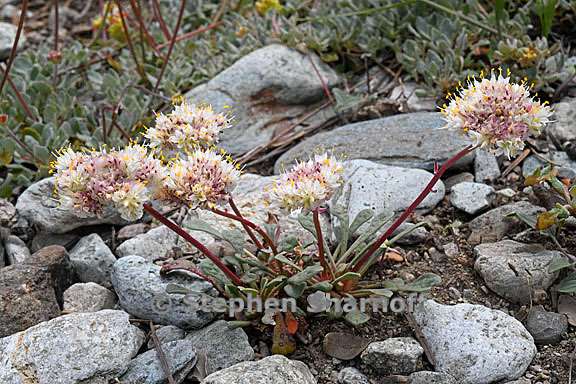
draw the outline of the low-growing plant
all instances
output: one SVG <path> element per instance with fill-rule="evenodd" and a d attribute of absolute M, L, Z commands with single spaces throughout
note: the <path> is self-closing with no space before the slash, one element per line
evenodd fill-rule
<path fill-rule="evenodd" d="M 537 134 L 548 121 L 550 108 L 531 98 L 526 84 L 512 84 L 509 78 L 492 73 L 489 78 L 474 79 L 453 98 L 443 111 L 449 127 L 463 132 L 472 140 L 471 144 L 437 167 L 430 182 L 406 210 L 396 219 L 364 210 L 352 219 L 348 217 L 349 190 L 343 187 L 343 163 L 326 154 L 318 155 L 305 162 L 298 163 L 275 179 L 266 190 L 266 202 L 288 214 L 297 215 L 300 225 L 315 237 L 313 244 L 301 244 L 300 239 L 279 243 L 279 227 L 275 225 L 260 225 L 245 217 L 234 202 L 234 188 L 241 174 L 240 167 L 227 155 L 215 147 L 219 134 L 230 126 L 230 118 L 204 105 L 192 105 L 185 101 L 168 114 L 157 114 L 155 125 L 144 134 L 146 144 L 131 144 L 123 148 L 77 151 L 69 147 L 60 151 L 53 165 L 56 192 L 61 205 L 82 214 L 93 215 L 116 212 L 129 221 L 138 220 L 146 211 L 198 249 L 207 259 L 198 266 L 187 269 L 208 280 L 224 295 L 241 299 L 287 297 L 299 299 L 306 292 L 328 292 L 339 297 L 392 296 L 395 291 L 425 291 L 438 282 L 438 276 L 428 274 L 410 283 L 398 280 L 367 282 L 367 273 L 398 238 L 392 235 L 433 189 L 438 180 L 457 161 L 480 146 L 512 156 L 523 148 L 524 142 L 530 135 Z M 202 230 L 230 243 L 234 249 L 234 257 L 220 258 L 182 227 L 159 211 L 159 206 L 209 210 L 215 214 L 238 222 L 247 234 L 248 242 L 235 231 L 221 232 L 198 220 L 188 225 L 188 229 Z M 275 334 L 295 333 L 299 324 L 294 316 L 305 315 L 304 311 L 298 310 L 296 314 L 276 311 L 262 314 L 249 309 L 237 315 L 241 321 L 275 324 Z M 321 214 L 331 198 L 331 212 L 335 220 L 334 242 L 322 227 Z M 369 320 L 367 314 L 348 313 L 344 318 L 355 325 Z M 274 346 L 274 352 L 287 353 L 294 349 L 280 342 Z M 168 263 L 162 269 L 166 273 L 183 267 Z"/>

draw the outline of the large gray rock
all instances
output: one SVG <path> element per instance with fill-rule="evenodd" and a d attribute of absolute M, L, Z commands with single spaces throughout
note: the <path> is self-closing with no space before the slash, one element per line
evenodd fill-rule
<path fill-rule="evenodd" d="M 246 362 L 240 363 L 228 368 L 217 372 L 210 375 L 203 380 L 201 384 L 284 384 L 316 384 L 317 382 L 307 366 L 300 361 L 290 360 L 283 356 L 279 355 L 274 355 L 255 362 Z"/>
<path fill-rule="evenodd" d="M 181 274 L 172 274 L 168 276 L 161 276 L 159 266 L 147 262 L 144 258 L 137 256 L 127 256 L 118 260 L 114 266 L 112 277 L 112 282 L 122 308 L 132 315 L 142 319 L 150 320 L 158 324 L 173 325 L 184 329 L 199 328 L 204 326 L 214 319 L 215 313 L 211 311 L 213 299 L 217 294 L 210 283 L 204 280 Z M 187 294 L 167 292 L 168 285 L 175 285 L 187 290 Z"/>
<path fill-rule="evenodd" d="M 218 111 L 226 111 L 229 107 L 234 118 L 234 127 L 222 133 L 222 146 L 233 154 L 239 154 L 266 143 L 274 136 L 292 125 L 309 112 L 315 109 L 324 96 L 322 82 L 316 73 L 314 66 L 318 69 L 322 78 L 329 88 L 339 83 L 339 79 L 335 72 L 322 62 L 314 54 L 306 55 L 281 45 L 271 45 L 255 51 L 239 60 L 207 83 L 195 88 L 186 94 L 186 98 L 196 103 L 209 103 Z M 328 108 L 305 121 L 309 124 L 319 124 L 333 116 L 333 112 Z M 303 126 L 296 126 L 295 131 L 301 130 Z"/>
<path fill-rule="evenodd" d="M 546 129 L 547 134 L 552 140 L 558 148 L 562 148 L 564 143 L 572 140 L 576 140 L 576 98 L 567 98 L 553 106 L 554 114 L 552 119 L 553 123 L 549 124 Z"/>
<path fill-rule="evenodd" d="M 554 258 L 563 256 L 559 251 L 545 250 L 540 244 L 532 244 L 528 245 L 511 240 L 504 240 L 499 242 L 482 244 L 475 247 L 474 251 L 476 256 L 475 269 L 482 276 L 488 287 L 499 295 L 514 303 L 530 303 L 534 290 L 545 290 L 551 286 L 559 273 L 548 273 L 548 266 Z"/>
<path fill-rule="evenodd" d="M 95 312 L 106 309 L 113 309 L 117 303 L 116 295 L 111 291 L 106 288 L 95 283 L 90 282 L 88 283 L 78 283 L 73 285 L 64 292 L 64 311 L 69 313 L 76 312 Z"/>
<path fill-rule="evenodd" d="M 7 260 L 9 264 L 19 264 L 24 262 L 31 254 L 25 242 L 18 237 L 11 234 L 4 242 L 4 244 Z"/>
<path fill-rule="evenodd" d="M 111 251 L 98 234 L 92 234 L 82 238 L 70 252 L 70 259 L 80 281 L 86 283 L 93 282 L 108 288 L 111 287 L 111 275 L 114 263 L 116 262 L 116 258 Z"/>
<path fill-rule="evenodd" d="M 248 337 L 242 328 L 230 328 L 226 321 L 220 320 L 202 329 L 192 332 L 186 336 L 186 340 L 190 340 L 197 352 L 206 354 L 206 363 L 205 367 L 207 374 L 209 374 L 234 365 L 241 362 L 252 360 L 254 357 L 254 352 L 248 341 Z"/>
<path fill-rule="evenodd" d="M 424 371 L 420 371 L 412 374 L 409 377 L 408 383 L 411 384 L 458 384 L 455 379 L 451 376 L 447 374 L 438 372 Z"/>
<path fill-rule="evenodd" d="M 536 347 L 530 334 L 519 321 L 500 311 L 490 309 L 480 305 L 462 304 L 451 306 L 439 304 L 432 300 L 428 300 L 416 307 L 414 318 L 432 354 L 436 371 L 449 374 L 462 384 L 486 384 L 517 379 L 523 374 L 536 354 Z"/>
<path fill-rule="evenodd" d="M 6 60 L 10 55 L 11 50 L 14 43 L 17 31 L 17 26 L 13 24 L 4 22 L 0 22 L 0 61 Z M 19 50 L 25 43 L 26 39 L 24 33 L 22 33 L 19 39 L 18 46 Z"/>
<path fill-rule="evenodd" d="M 136 355 L 144 340 L 144 333 L 130 323 L 128 314 L 121 311 L 106 310 L 93 313 L 81 313 L 66 315 L 37 325 L 25 331 L 0 340 L 0 382 L 4 384 L 104 384 L 116 378 L 126 371 L 132 358 Z"/>
<path fill-rule="evenodd" d="M 167 377 L 157 353 L 155 350 L 150 350 L 138 356 L 130 362 L 128 369 L 124 375 L 120 377 L 121 384 L 162 384 L 166 383 Z M 173 376 L 194 360 L 196 360 L 196 353 L 191 342 L 187 340 L 180 340 L 162 344 L 162 350 L 165 354 L 169 369 Z"/>
<path fill-rule="evenodd" d="M 139 235 L 124 242 L 116 248 L 116 254 L 121 257 L 136 255 L 140 256 L 151 262 L 157 259 L 164 257 L 177 243 L 178 235 L 167 227 L 162 225 L 152 229 L 145 233 Z M 183 243 L 181 239 L 179 243 Z"/>
<path fill-rule="evenodd" d="M 22 193 L 17 200 L 16 207 L 18 214 L 26 219 L 41 231 L 61 234 L 83 226 L 102 224 L 122 224 L 126 222 L 117 215 L 108 214 L 101 217 L 80 217 L 70 210 L 62 208 L 56 199 L 53 195 L 54 187 L 54 178 L 50 177 L 39 181 L 33 184 Z"/>
<path fill-rule="evenodd" d="M 486 184 L 470 182 L 464 182 L 455 185 L 451 188 L 450 201 L 453 206 L 469 214 L 475 214 L 490 207 L 490 205 L 495 196 L 495 192 L 494 188 Z"/>
<path fill-rule="evenodd" d="M 468 240 L 472 244 L 478 244 L 484 242 L 495 242 L 500 240 L 506 236 L 513 234 L 527 228 L 526 224 L 514 217 L 506 216 L 514 212 L 518 213 L 535 220 L 538 214 L 545 211 L 544 208 L 536 206 L 524 201 L 508 204 L 491 210 L 479 216 L 468 223 L 471 233 Z"/>
<path fill-rule="evenodd" d="M 463 149 L 469 144 L 468 140 L 455 131 L 443 129 L 445 122 L 439 113 L 431 112 L 418 112 L 398 115 L 346 125 L 327 132 L 322 132 L 306 139 L 283 154 L 276 163 L 274 172 L 278 173 L 283 169 L 288 167 L 297 159 L 304 160 L 317 151 L 326 151 L 350 159 L 365 159 L 387 165 L 433 170 L 434 161 L 442 162 Z M 456 164 L 462 166 L 469 164 L 473 161 L 474 153 L 470 153 Z"/>
<path fill-rule="evenodd" d="M 21 264 L 17 264 L 0 269 L 0 337 L 8 336 L 60 315 L 60 311 L 54 290 L 50 274 L 43 268 L 37 266 Z"/>
<path fill-rule="evenodd" d="M 395 374 L 404 375 L 412 373 L 416 370 L 419 362 L 424 350 L 416 340 L 410 337 L 400 337 L 396 338 L 390 338 L 383 341 L 373 342 L 362 352 L 361 358 L 363 363 L 368 365 L 377 372 L 383 374 Z"/>
<path fill-rule="evenodd" d="M 424 170 L 403 168 L 383 165 L 365 160 L 353 160 L 345 163 L 344 178 L 346 182 L 343 190 L 347 191 L 351 187 L 350 202 L 348 212 L 351 221 L 361 211 L 368 208 L 372 209 L 376 215 L 382 212 L 399 213 L 405 210 L 421 192 L 434 175 Z M 445 191 L 444 184 L 440 180 L 436 185 L 433 192 L 428 195 L 418 207 L 417 212 L 424 213 L 435 207 L 444 197 Z M 340 202 L 343 203 L 344 195 L 343 193 Z"/>

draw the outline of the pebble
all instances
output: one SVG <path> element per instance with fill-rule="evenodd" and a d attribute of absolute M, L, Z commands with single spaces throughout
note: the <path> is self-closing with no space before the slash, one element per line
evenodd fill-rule
<path fill-rule="evenodd" d="M 373 342 L 362 352 L 361 358 L 362 362 L 381 374 L 409 374 L 414 372 L 417 368 L 424 350 L 415 339 L 408 337 L 400 337 L 387 339 L 383 341 Z"/>
<path fill-rule="evenodd" d="M 105 309 L 113 309 L 117 303 L 116 295 L 111 291 L 95 283 L 88 282 L 90 283 L 77 283 L 68 288 L 64 293 L 64 311 L 69 313 L 76 312 L 96 312 Z"/>

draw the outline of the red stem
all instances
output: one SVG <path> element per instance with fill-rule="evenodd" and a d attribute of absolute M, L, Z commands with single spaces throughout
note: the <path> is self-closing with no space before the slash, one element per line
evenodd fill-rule
<path fill-rule="evenodd" d="M 275 255 L 277 253 L 277 249 L 273 241 L 267 233 L 261 228 L 256 224 L 248 220 L 241 216 L 236 215 L 216 208 L 212 208 L 213 212 L 221 216 L 235 220 L 239 222 L 244 225 L 245 225 L 254 230 L 261 235 L 268 244 L 272 250 Z"/>
<path fill-rule="evenodd" d="M 244 229 L 252 240 L 258 249 L 263 249 L 263 245 L 261 243 L 254 234 L 251 228 L 246 224 L 242 222 L 241 223 Z M 229 203 L 232 209 L 238 217 L 244 218 L 234 202 L 232 197 L 229 198 Z"/>
<path fill-rule="evenodd" d="M 222 21 L 218 21 L 210 24 L 204 27 L 200 27 L 197 29 L 193 31 L 188 32 L 176 37 L 173 42 L 178 42 L 195 36 L 202 33 L 210 30 L 219 26 L 223 23 Z M 157 46 L 158 50 L 164 48 L 170 44 L 168 43 L 164 43 Z"/>
<path fill-rule="evenodd" d="M 470 145 L 451 158 L 447 160 L 435 174 L 425 188 L 412 203 L 375 243 L 368 249 L 362 257 L 352 269 L 353 272 L 358 272 L 364 264 L 405 220 L 409 217 L 418 206 L 431 192 L 434 186 L 444 173 L 460 159 L 475 149 L 476 148 Z"/>
<path fill-rule="evenodd" d="M 152 35 L 151 35 L 146 27 L 146 23 L 145 23 L 139 6 L 136 2 L 136 0 L 130 0 L 130 4 L 136 18 L 149 44 L 154 50 L 159 57 L 164 58 L 160 52 L 156 47 L 156 42 Z"/>
<path fill-rule="evenodd" d="M 195 247 L 207 257 L 236 285 L 240 286 L 243 284 L 240 278 L 231 270 L 215 255 L 207 248 L 178 225 L 166 217 L 161 213 L 148 204 L 144 204 L 144 209 L 156 219 L 183 238 Z"/>
<path fill-rule="evenodd" d="M 313 220 L 317 236 L 318 246 L 318 251 L 319 259 L 321 264 L 324 269 L 324 275 L 328 275 L 329 271 L 329 267 L 327 262 L 326 262 L 324 250 L 324 241 L 319 216 L 319 208 L 313 209 Z"/>
<path fill-rule="evenodd" d="M 171 35 L 167 27 L 164 19 L 161 13 L 161 10 L 157 0 L 152 0 L 152 4 L 153 12 L 158 22 L 166 40 L 168 41 L 171 40 Z"/>
<path fill-rule="evenodd" d="M 120 0 L 116 0 L 117 5 L 122 27 L 126 38 L 126 42 L 134 62 L 135 62 L 137 72 L 138 72 L 144 84 L 149 83 L 144 69 L 141 65 L 137 57 L 132 41 L 126 20 L 124 16 L 124 12 Z"/>

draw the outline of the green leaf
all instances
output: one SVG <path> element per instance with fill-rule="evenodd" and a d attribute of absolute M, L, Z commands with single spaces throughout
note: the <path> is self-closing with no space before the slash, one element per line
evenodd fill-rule
<path fill-rule="evenodd" d="M 14 155 L 15 147 L 15 146 L 12 140 L 5 138 L 4 139 L 0 139 L 0 166 L 8 165 L 8 164 L 12 163 Z"/>
<path fill-rule="evenodd" d="M 298 221 L 302 227 L 316 237 L 316 232 L 313 220 L 312 214 L 304 214 L 302 213 L 298 215 Z"/>
<path fill-rule="evenodd" d="M 184 294 L 184 295 L 188 294 L 192 292 L 191 290 L 185 287 L 173 283 L 169 283 L 166 287 L 165 292 L 171 294 Z"/>
<path fill-rule="evenodd" d="M 310 287 L 310 290 L 316 291 L 327 292 L 331 292 L 333 289 L 333 284 L 327 281 L 324 281 L 317 283 Z"/>
<path fill-rule="evenodd" d="M 433 286 L 438 285 L 441 281 L 441 277 L 433 273 L 425 273 L 410 283 L 406 285 L 402 288 L 403 291 L 416 292 L 424 292 L 430 290 Z"/>
<path fill-rule="evenodd" d="M 306 283 L 294 284 L 296 283 L 290 283 L 285 286 L 284 285 L 284 290 L 290 297 L 297 298 L 301 297 L 306 287 Z"/>
<path fill-rule="evenodd" d="M 358 213 L 350 226 L 349 233 L 353 234 L 365 223 L 371 219 L 372 219 L 374 215 L 374 211 L 372 209 L 368 208 L 363 210 Z"/>
<path fill-rule="evenodd" d="M 572 293 L 576 292 L 576 273 L 572 273 L 562 280 L 561 281 L 558 285 L 557 290 L 558 292 L 567 293 Z"/>
<path fill-rule="evenodd" d="M 556 256 L 550 263 L 548 267 L 548 271 L 549 273 L 553 273 L 566 268 L 570 267 L 574 265 L 569 259 L 563 256 Z"/>
<path fill-rule="evenodd" d="M 391 289 L 381 288 L 383 289 L 371 289 L 365 290 L 377 296 L 380 296 L 389 298 L 393 296 L 393 291 L 389 290 Z"/>
<path fill-rule="evenodd" d="M 354 326 L 358 326 L 363 324 L 369 321 L 371 317 L 367 314 L 358 310 L 354 310 L 349 312 L 343 317 L 349 323 Z"/>
<path fill-rule="evenodd" d="M 312 265 L 305 268 L 305 269 L 289 278 L 288 281 L 291 284 L 299 284 L 308 282 L 312 278 L 323 271 L 323 267 L 317 263 L 316 265 Z"/>
<path fill-rule="evenodd" d="M 338 277 L 333 281 L 333 284 L 335 284 L 339 282 L 349 280 L 353 280 L 357 281 L 361 278 L 361 274 L 353 272 L 347 272 Z"/>

